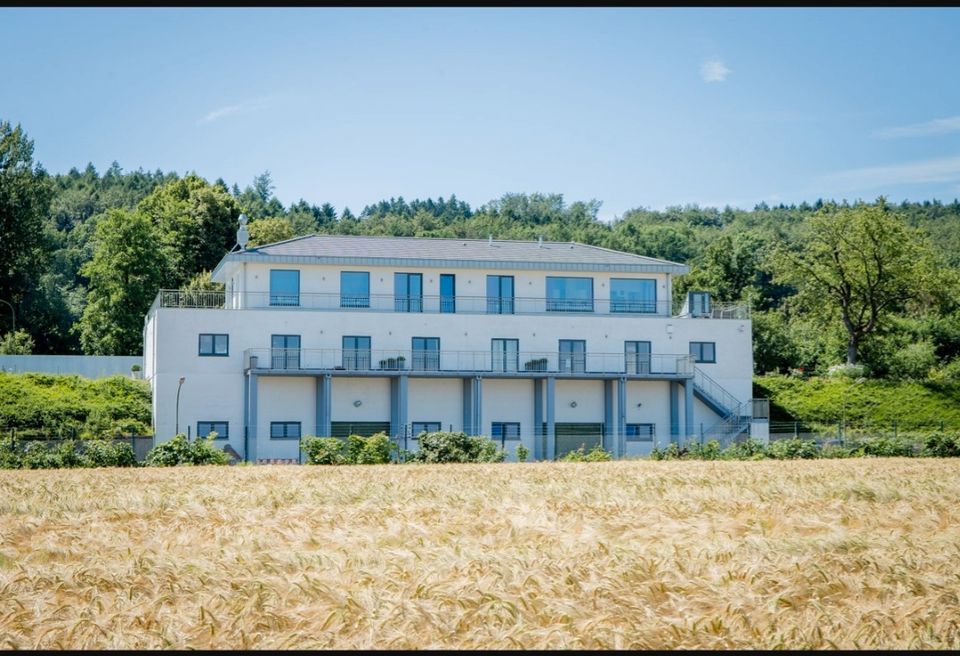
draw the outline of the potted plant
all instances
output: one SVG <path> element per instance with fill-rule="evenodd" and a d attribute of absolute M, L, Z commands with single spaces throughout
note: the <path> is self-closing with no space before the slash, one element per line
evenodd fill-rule
<path fill-rule="evenodd" d="M 547 363 L 548 361 L 546 357 L 532 359 L 527 361 L 524 366 L 526 371 L 547 371 Z"/>

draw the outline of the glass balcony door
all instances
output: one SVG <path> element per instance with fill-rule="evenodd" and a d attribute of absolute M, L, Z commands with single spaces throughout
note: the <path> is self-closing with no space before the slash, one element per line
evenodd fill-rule
<path fill-rule="evenodd" d="M 514 277 L 502 275 L 487 275 L 487 312 L 499 314 L 514 314 Z"/>
<path fill-rule="evenodd" d="M 515 372 L 519 370 L 518 362 L 519 358 L 518 353 L 518 339 L 492 339 L 491 343 L 492 371 L 499 372 Z"/>
<path fill-rule="evenodd" d="M 343 345 L 343 367 L 348 370 L 369 370 L 371 362 L 371 338 L 368 336 L 344 336 L 342 341 Z"/>
<path fill-rule="evenodd" d="M 647 341 L 625 341 L 625 371 L 629 374 L 647 374 L 651 373 L 651 342 Z"/>
<path fill-rule="evenodd" d="M 456 313 L 456 293 L 455 274 L 440 274 L 440 313 Z"/>
<path fill-rule="evenodd" d="M 435 371 L 439 370 L 439 364 L 440 352 L 439 345 L 440 341 L 438 337 L 412 337 L 412 369 L 422 371 Z"/>
<path fill-rule="evenodd" d="M 300 335 L 272 335 L 271 340 L 271 363 L 273 369 L 300 369 Z"/>
<path fill-rule="evenodd" d="M 563 373 L 585 373 L 585 340 L 559 340 L 559 371 Z"/>
<path fill-rule="evenodd" d="M 423 312 L 422 288 L 422 274 L 418 273 L 395 273 L 395 311 L 400 312 Z"/>

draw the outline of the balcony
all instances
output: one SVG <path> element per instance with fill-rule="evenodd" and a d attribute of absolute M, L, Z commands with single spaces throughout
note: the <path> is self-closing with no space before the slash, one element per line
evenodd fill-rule
<path fill-rule="evenodd" d="M 315 374 L 319 372 L 359 376 L 407 374 L 417 376 L 447 377 L 469 375 L 522 378 L 551 376 L 581 378 L 606 377 L 614 375 L 636 378 L 663 379 L 688 378 L 694 374 L 694 357 L 686 354 L 646 354 L 542 352 L 510 352 L 434 350 L 327 349 L 260 348 L 244 350 L 244 369 L 273 374 Z"/>
<path fill-rule="evenodd" d="M 160 290 L 151 308 L 232 309 L 275 309 L 289 311 L 303 310 L 359 312 L 489 314 L 539 315 L 596 314 L 629 317 L 683 317 L 673 313 L 671 301 L 614 300 L 604 299 L 568 300 L 522 297 L 456 296 L 397 296 L 390 294 L 343 295 L 336 293 L 302 293 L 294 295 L 279 295 L 266 292 L 233 292 Z M 750 319 L 750 306 L 736 304 L 728 305 L 714 304 L 709 313 L 698 318 Z"/>

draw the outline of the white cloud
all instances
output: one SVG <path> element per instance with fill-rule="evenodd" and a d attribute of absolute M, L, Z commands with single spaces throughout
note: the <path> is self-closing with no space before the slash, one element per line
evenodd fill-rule
<path fill-rule="evenodd" d="M 239 104 L 223 106 L 207 113 L 204 117 L 199 120 L 198 124 L 210 123 L 231 115 L 253 112 L 266 107 L 267 103 L 265 99 L 260 99 L 244 102 Z"/>
<path fill-rule="evenodd" d="M 724 82 L 731 71 L 723 62 L 717 59 L 713 59 L 704 61 L 701 66 L 700 71 L 701 78 L 706 82 Z"/>
<path fill-rule="evenodd" d="M 960 181 L 960 157 L 950 157 L 910 162 L 901 164 L 862 168 L 836 172 L 826 176 L 826 180 L 847 189 L 869 189 L 891 185 L 947 182 Z"/>
<path fill-rule="evenodd" d="M 879 130 L 873 133 L 873 137 L 888 139 L 894 138 L 915 137 L 946 134 L 954 132 L 960 131 L 960 116 L 953 116 L 905 126 L 885 128 Z"/>

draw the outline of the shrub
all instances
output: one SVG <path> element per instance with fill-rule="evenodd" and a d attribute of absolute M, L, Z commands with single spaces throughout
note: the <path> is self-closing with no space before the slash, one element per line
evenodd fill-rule
<path fill-rule="evenodd" d="M 686 449 L 681 451 L 676 443 L 669 443 L 666 448 L 660 449 L 655 446 L 651 452 L 650 458 L 653 460 L 675 460 L 679 459 L 686 454 Z"/>
<path fill-rule="evenodd" d="M 397 446 L 386 434 L 381 432 L 365 438 L 357 435 L 350 435 L 347 440 L 347 454 L 348 462 L 358 464 L 384 464 L 392 461 L 392 452 Z"/>
<path fill-rule="evenodd" d="M 924 380 L 938 361 L 933 343 L 927 339 L 919 342 L 915 342 L 895 351 L 889 359 L 889 372 L 892 378 L 907 380 Z"/>
<path fill-rule="evenodd" d="M 325 437 L 307 436 L 302 441 L 301 447 L 307 457 L 306 464 L 315 465 L 333 465 L 346 464 L 348 461 L 346 453 L 346 444 L 343 440 L 333 437 Z"/>
<path fill-rule="evenodd" d="M 704 445 L 697 443 L 693 443 L 688 447 L 686 457 L 690 459 L 709 460 L 720 460 L 721 452 L 719 441 L 712 439 Z"/>
<path fill-rule="evenodd" d="M 831 377 L 845 377 L 853 379 L 864 378 L 868 373 L 866 366 L 861 364 L 838 364 L 828 368 L 827 375 Z"/>
<path fill-rule="evenodd" d="M 765 444 L 753 438 L 749 438 L 743 441 L 734 442 L 727 446 L 720 454 L 720 458 L 726 460 L 759 460 L 765 458 L 767 448 Z"/>
<path fill-rule="evenodd" d="M 819 450 L 815 442 L 811 440 L 804 440 L 796 438 L 773 441 L 767 448 L 767 457 L 775 459 L 814 459 L 819 457 Z"/>
<path fill-rule="evenodd" d="M 0 469 L 20 469 L 23 465 L 23 459 L 21 451 L 10 444 L 6 439 L 0 442 Z"/>
<path fill-rule="evenodd" d="M 130 467 L 136 464 L 134 452 L 130 444 L 123 442 L 114 442 L 107 440 L 89 440 L 84 442 L 84 450 L 82 456 L 84 460 L 84 466 L 91 467 Z"/>
<path fill-rule="evenodd" d="M 572 462 L 592 462 L 611 461 L 613 457 L 612 453 L 603 449 L 602 445 L 596 444 L 590 451 L 585 453 L 585 445 L 581 445 L 578 449 L 567 453 L 561 458 L 561 461 Z"/>
<path fill-rule="evenodd" d="M 468 436 L 462 432 L 442 432 L 424 433 L 419 436 L 419 448 L 417 452 L 409 455 L 408 462 L 432 463 L 499 462 L 504 460 L 505 452 L 498 448 L 497 443 L 484 436 Z"/>
<path fill-rule="evenodd" d="M 923 454 L 928 456 L 939 457 L 960 457 L 960 433 L 956 432 L 934 432 L 929 434 L 924 438 L 923 445 Z"/>
<path fill-rule="evenodd" d="M 521 443 L 517 446 L 516 450 L 516 454 L 518 462 L 525 462 L 529 456 L 529 449 Z"/>
<path fill-rule="evenodd" d="M 145 459 L 145 466 L 208 465 L 226 465 L 230 458 L 225 452 L 214 445 L 213 441 L 216 437 L 216 433 L 212 431 L 208 437 L 189 441 L 185 435 L 181 433 L 170 440 L 152 448 Z"/>
<path fill-rule="evenodd" d="M 851 456 L 869 456 L 886 457 L 909 456 L 915 455 L 913 443 L 898 438 L 884 437 L 875 437 L 867 439 L 858 440 L 849 445 Z"/>

